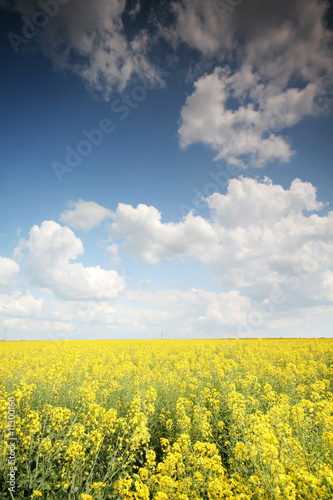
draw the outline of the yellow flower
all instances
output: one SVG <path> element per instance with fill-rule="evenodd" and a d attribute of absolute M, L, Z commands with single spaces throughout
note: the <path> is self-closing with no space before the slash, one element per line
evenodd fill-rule
<path fill-rule="evenodd" d="M 83 493 L 81 494 L 82 500 L 93 500 L 91 495 Z"/>
<path fill-rule="evenodd" d="M 139 470 L 139 474 L 142 481 L 146 481 L 148 478 L 148 470 L 145 468 L 140 468 Z"/>
<path fill-rule="evenodd" d="M 155 496 L 155 500 L 168 500 L 168 497 L 166 493 L 162 492 L 159 491 Z"/>
<path fill-rule="evenodd" d="M 293 339 L 207 340 L 175 340 L 161 343 L 157 341 L 86 341 L 23 343 L 0 343 L 0 433 L 9 438 L 8 417 L 15 412 L 15 421 L 12 425 L 19 440 L 22 453 L 17 456 L 22 480 L 27 484 L 26 468 L 20 467 L 35 455 L 42 474 L 46 477 L 54 469 L 55 477 L 39 491 L 34 490 L 31 500 L 60 495 L 60 490 L 78 480 L 77 470 L 80 469 L 81 490 L 88 493 L 76 494 L 75 500 L 90 500 L 104 497 L 103 468 L 106 460 L 115 478 L 114 491 L 107 496 L 117 496 L 123 500 L 195 500 L 203 498 L 211 500 L 242 500 L 259 499 L 294 500 L 301 498 L 329 500 L 332 496 L 333 476 L 331 462 L 333 442 L 333 394 L 331 382 L 333 374 L 333 339 Z M 97 471 L 89 491 L 83 487 L 93 470 Z M 228 453 L 228 471 L 222 466 Z M 32 470 L 33 478 L 38 471 Z"/>

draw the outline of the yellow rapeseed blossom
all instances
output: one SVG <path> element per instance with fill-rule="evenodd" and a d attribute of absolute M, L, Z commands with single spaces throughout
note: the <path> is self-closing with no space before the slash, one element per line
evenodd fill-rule
<path fill-rule="evenodd" d="M 311 499 L 332 500 L 333 494 L 333 339 L 230 339 L 226 340 L 122 341 L 17 342 L 0 342 L 0 430 L 4 438 L 0 445 L 0 497 L 7 495 L 5 487 L 8 474 L 18 478 L 21 491 L 31 491 L 31 480 L 36 488 L 30 498 L 105 500 L 118 497 L 124 500 L 239 500 L 292 500 Z M 15 459 L 15 469 L 10 469 L 9 450 Z M 17 438 L 17 448 L 8 446 L 11 437 Z M 8 427 L 9 408 L 16 417 Z"/>
<path fill-rule="evenodd" d="M 32 498 L 37 497 L 42 497 L 42 493 L 40 491 L 34 490 L 33 489 L 33 493 Z"/>
<path fill-rule="evenodd" d="M 88 494 L 82 493 L 81 496 L 82 500 L 93 500 L 93 497 L 92 496 Z"/>

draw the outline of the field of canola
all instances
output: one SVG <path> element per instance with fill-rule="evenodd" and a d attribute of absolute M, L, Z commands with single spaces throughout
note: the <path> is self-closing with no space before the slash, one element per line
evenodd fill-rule
<path fill-rule="evenodd" d="M 333 499 L 333 339 L 278 339 L 231 340 L 209 340 L 6 342 L 0 343 L 0 423 L 1 437 L 0 464 L 0 499 L 6 499 L 126 500 L 271 499 Z M 10 476 L 8 415 L 15 413 L 15 474 Z M 14 494 L 8 490 L 7 478 L 15 476 Z"/>

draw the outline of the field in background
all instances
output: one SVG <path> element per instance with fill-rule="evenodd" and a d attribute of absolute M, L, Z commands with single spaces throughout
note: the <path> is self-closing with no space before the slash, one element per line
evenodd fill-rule
<path fill-rule="evenodd" d="M 15 450 L 15 491 L 13 498 L 34 498 L 95 500 L 118 499 L 126 500 L 263 499 L 333 499 L 333 339 L 236 340 L 93 341 L 47 342 L 1 342 L 0 347 L 0 407 L 1 415 L 0 498 L 11 498 L 7 483 L 9 446 L 8 415 L 15 413 L 15 431 L 17 438 Z"/>

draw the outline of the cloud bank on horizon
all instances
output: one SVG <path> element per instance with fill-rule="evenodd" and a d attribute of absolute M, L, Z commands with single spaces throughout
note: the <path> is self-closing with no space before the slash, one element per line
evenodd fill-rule
<path fill-rule="evenodd" d="M 39 51 L 58 73 L 76 75 L 100 102 L 107 101 L 145 78 L 168 88 L 168 80 L 161 77 L 162 69 L 181 75 L 190 87 L 175 118 L 179 148 L 186 151 L 197 143 L 212 149 L 216 161 L 239 167 L 244 175 L 229 180 L 226 193 L 217 192 L 205 197 L 207 211 L 201 215 L 194 209 L 179 220 L 164 221 L 159 206 L 115 200 L 106 207 L 95 196 L 65 200 L 67 207 L 56 217 L 36 223 L 12 249 L 12 254 L 0 258 L 0 327 L 13 329 L 19 338 L 27 335 L 62 337 L 89 336 L 92 327 L 98 336 L 134 336 L 153 337 L 162 329 L 171 332 L 171 336 L 204 337 L 254 335 L 313 335 L 316 329 L 323 335 L 329 335 L 333 314 L 333 211 L 317 198 L 316 186 L 295 177 L 288 188 L 267 178 L 247 177 L 247 169 L 263 169 L 273 162 L 290 163 L 297 152 L 287 133 L 304 119 L 330 115 L 332 100 L 332 31 L 327 24 L 328 2 L 319 0 L 222 2 L 218 0 L 155 2 L 149 12 L 144 1 L 98 0 L 90 4 L 76 0 L 0 0 L 0 8 L 20 16 L 22 31 L 6 35 L 15 52 L 32 58 Z M 156 289 L 150 285 L 156 273 L 174 273 L 176 282 L 182 265 L 209 276 L 214 292 L 194 285 L 185 289 L 166 285 Z M 92 265 L 84 265 L 85 241 L 102 249 L 102 259 Z M 144 275 L 139 285 L 133 284 L 121 267 L 124 262 L 137 266 Z"/>
<path fill-rule="evenodd" d="M 28 239 L 21 239 L 13 253 L 14 258 L 0 258 L 0 284 L 8 290 L 0 298 L 0 313 L 6 317 L 4 324 L 10 326 L 25 324 L 25 328 L 45 328 L 52 329 L 67 328 L 71 332 L 76 324 L 106 326 L 112 331 L 118 325 L 128 334 L 134 329 L 149 336 L 163 323 L 172 331 L 177 326 L 182 335 L 202 336 L 208 331 L 213 336 L 219 334 L 258 334 L 264 329 L 273 332 L 275 324 L 283 319 L 285 325 L 301 325 L 301 317 L 331 316 L 333 309 L 333 210 L 324 215 L 320 213 L 324 205 L 316 199 L 316 189 L 310 184 L 295 178 L 288 190 L 266 178 L 262 181 L 244 177 L 230 180 L 227 194 L 215 193 L 208 198 L 209 217 L 203 217 L 192 212 L 177 222 L 162 222 L 160 212 L 156 207 L 140 204 L 136 207 L 121 202 L 114 211 L 90 201 L 69 202 L 69 207 L 58 218 L 68 226 L 61 226 L 57 221 L 45 221 L 31 228 Z M 173 290 L 133 289 L 116 270 L 103 269 L 99 266 L 85 267 L 77 260 L 84 250 L 82 240 L 75 235 L 72 228 L 87 232 L 104 222 L 105 253 L 111 241 L 120 251 L 119 260 L 126 255 L 154 266 L 164 260 L 181 262 L 185 259 L 200 262 L 218 283 L 225 292 L 217 293 L 193 288 L 189 290 Z M 29 287 L 45 292 L 47 296 L 35 300 Z M 88 208 L 90 217 L 85 220 Z M 38 323 L 39 316 L 46 317 Z"/>

